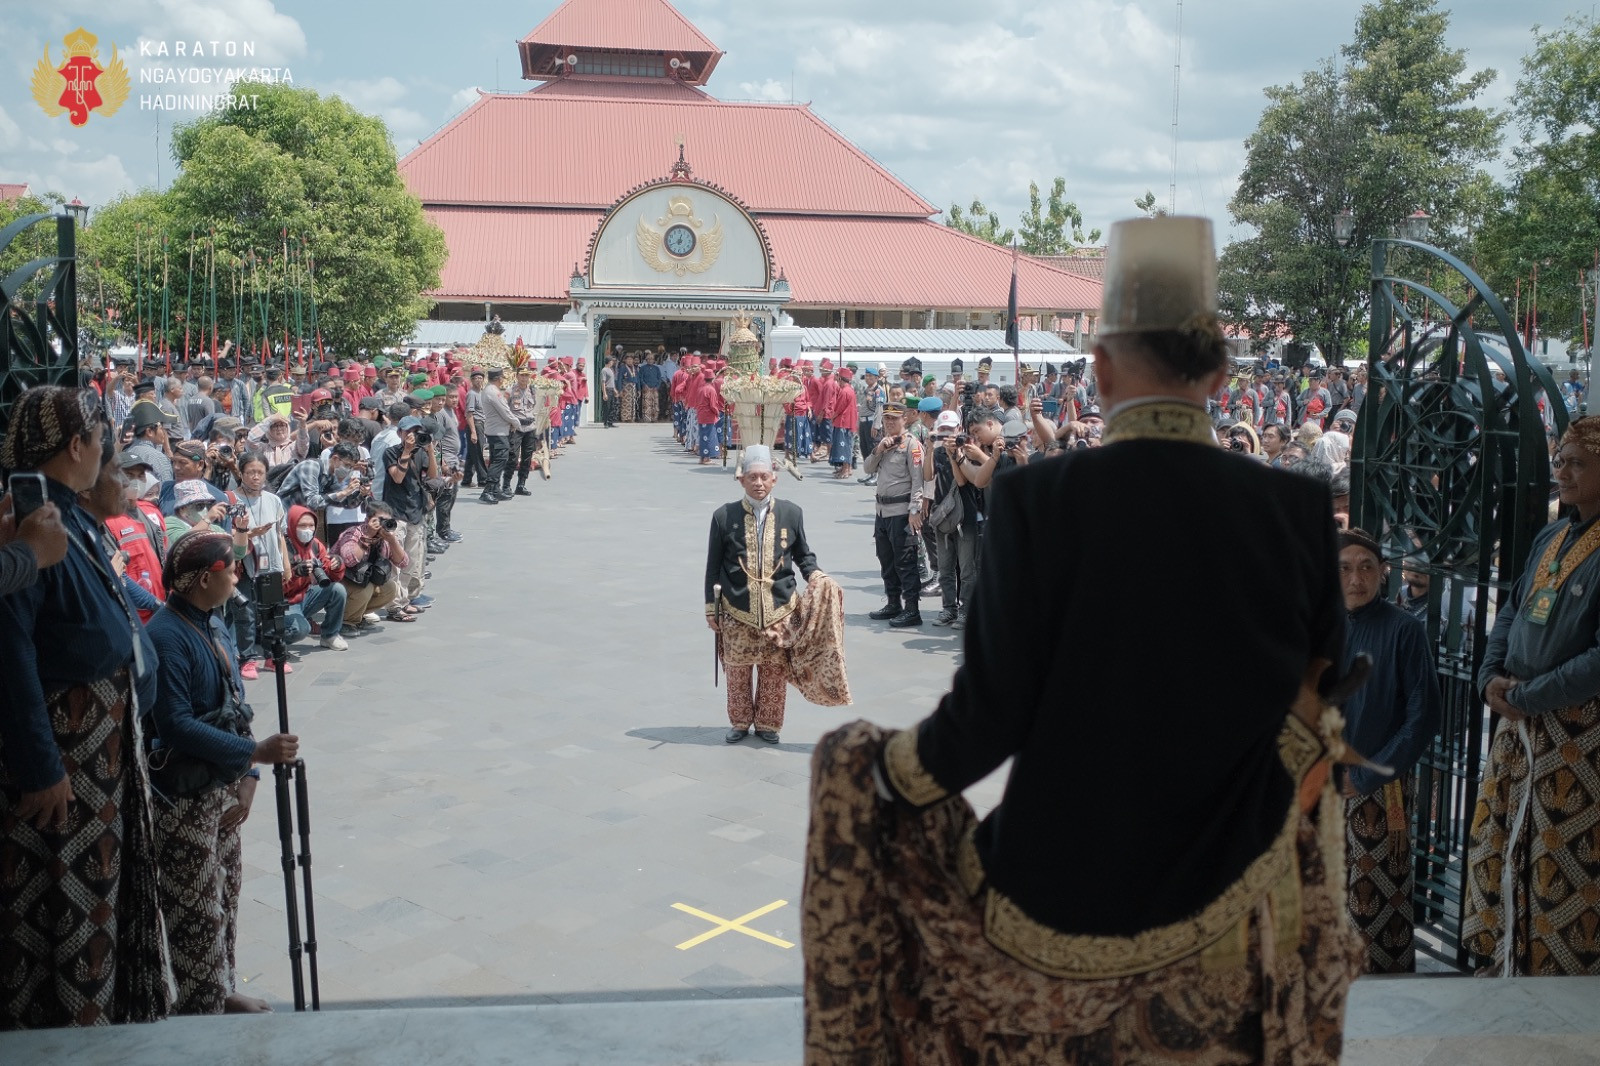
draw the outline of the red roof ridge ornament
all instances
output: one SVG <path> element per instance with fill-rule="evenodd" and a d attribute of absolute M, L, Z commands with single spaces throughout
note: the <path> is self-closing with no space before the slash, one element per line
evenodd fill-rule
<path fill-rule="evenodd" d="M 672 165 L 669 176 L 672 181 L 693 181 L 693 174 L 691 166 L 686 162 L 684 141 L 681 137 L 678 142 L 679 153 L 677 161 Z"/>

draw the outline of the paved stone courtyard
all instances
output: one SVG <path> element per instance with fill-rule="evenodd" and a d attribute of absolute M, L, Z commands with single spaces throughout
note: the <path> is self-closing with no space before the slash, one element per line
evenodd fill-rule
<path fill-rule="evenodd" d="M 466 539 L 432 565 L 437 604 L 418 624 L 387 624 L 340 654 L 307 646 L 288 681 L 292 728 L 301 736 L 312 800 L 315 900 L 322 997 L 325 1004 L 769 995 L 798 991 L 802 968 L 797 941 L 810 751 L 821 732 L 857 716 L 903 726 L 924 716 L 946 689 L 956 661 L 958 634 L 928 624 L 920 631 L 894 631 L 864 616 L 882 602 L 872 541 L 871 489 L 831 480 L 824 465 L 807 466 L 804 482 L 782 475 L 776 492 L 803 505 L 818 563 L 846 589 L 848 659 L 855 707 L 819 710 L 792 691 L 781 745 L 724 745 L 723 692 L 712 687 L 712 641 L 700 604 L 709 512 L 741 491 L 728 470 L 701 467 L 673 441 L 668 426 L 589 427 L 531 496 L 490 508 L 464 497 L 455 514 Z M 248 990 L 281 1006 L 291 1001 L 283 886 L 270 778 L 264 778 L 246 833 L 238 965 Z M 768 940 L 731 928 L 682 951 L 676 946 L 722 927 L 684 907 L 728 921 L 765 909 L 745 926 Z M 260 720 L 275 718 L 273 687 L 266 673 L 250 690 Z M 998 801 L 999 777 L 972 793 L 979 804 Z"/>

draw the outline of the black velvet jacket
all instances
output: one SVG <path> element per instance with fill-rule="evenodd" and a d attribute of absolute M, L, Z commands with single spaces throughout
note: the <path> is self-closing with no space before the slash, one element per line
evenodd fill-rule
<path fill-rule="evenodd" d="M 714 586 L 720 585 L 724 615 L 761 630 L 786 617 L 796 607 L 796 567 L 807 578 L 818 569 L 815 556 L 806 540 L 801 507 L 789 501 L 775 498 L 759 544 L 756 533 L 757 525 L 751 505 L 742 498 L 719 508 L 712 516 L 705 575 L 704 599 L 708 616 L 715 612 Z"/>
<path fill-rule="evenodd" d="M 887 746 L 889 779 L 903 797 L 920 806 L 964 789 L 1013 758 L 1004 798 L 978 829 L 975 848 L 988 884 L 1036 922 L 1064 933 L 1124 937 L 1192 918 L 1240 882 L 1252 864 L 1282 843 L 1293 816 L 1296 784 L 1281 734 L 1311 658 L 1340 663 L 1345 617 L 1338 583 L 1336 532 L 1326 485 L 1217 448 L 1204 412 L 1173 403 L 1133 409 L 1132 431 L 1108 424 L 1104 447 L 1038 461 L 996 477 L 989 494 L 983 567 L 952 688 L 929 717 Z M 1186 436 L 1169 431 L 1193 412 Z"/>

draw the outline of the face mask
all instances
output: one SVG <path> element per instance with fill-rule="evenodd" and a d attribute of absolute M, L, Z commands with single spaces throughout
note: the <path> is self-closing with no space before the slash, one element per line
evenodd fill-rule
<path fill-rule="evenodd" d="M 298 529 L 296 532 L 297 538 L 301 544 L 309 544 L 314 538 L 315 529 Z"/>

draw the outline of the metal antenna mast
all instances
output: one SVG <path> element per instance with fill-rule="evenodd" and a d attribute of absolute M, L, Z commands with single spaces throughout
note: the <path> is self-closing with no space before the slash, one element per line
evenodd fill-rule
<path fill-rule="evenodd" d="M 1178 149 L 1181 55 L 1183 18 L 1183 0 L 1177 0 L 1177 34 L 1175 40 L 1175 54 L 1173 88 L 1173 106 L 1171 128 L 1171 179 L 1169 187 L 1169 214 L 1175 214 L 1176 182 L 1178 167 Z"/>

